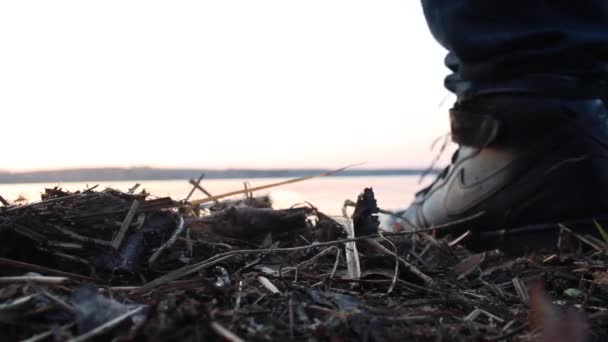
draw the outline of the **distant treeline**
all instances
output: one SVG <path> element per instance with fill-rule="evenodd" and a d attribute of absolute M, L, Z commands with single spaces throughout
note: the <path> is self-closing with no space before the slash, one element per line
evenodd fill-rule
<path fill-rule="evenodd" d="M 206 179 L 241 179 L 287 177 L 299 177 L 316 175 L 328 171 L 324 169 L 267 169 L 263 170 L 253 169 L 236 169 L 214 170 L 192 169 L 168 169 L 146 168 L 93 168 L 91 169 L 77 169 L 46 171 L 20 172 L 6 172 L 0 171 L 0 183 L 80 182 L 91 181 L 116 181 L 139 180 L 164 180 L 197 178 L 204 172 Z M 353 169 L 340 172 L 335 176 L 379 176 L 402 175 L 418 175 L 425 171 L 418 169 Z"/>

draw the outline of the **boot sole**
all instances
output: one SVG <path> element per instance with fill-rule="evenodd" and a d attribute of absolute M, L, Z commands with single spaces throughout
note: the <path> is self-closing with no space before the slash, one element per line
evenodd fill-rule
<path fill-rule="evenodd" d="M 498 248 L 506 252 L 524 252 L 544 248 L 557 249 L 561 230 L 570 230 L 577 240 L 591 248 L 597 249 L 608 252 L 608 241 L 604 241 L 596 225 L 596 222 L 608 232 L 608 214 L 603 216 L 589 217 L 581 219 L 550 223 L 534 224 L 510 228 L 491 230 L 485 229 L 480 231 L 474 232 L 473 236 L 467 246 L 474 250 L 485 250 Z"/>

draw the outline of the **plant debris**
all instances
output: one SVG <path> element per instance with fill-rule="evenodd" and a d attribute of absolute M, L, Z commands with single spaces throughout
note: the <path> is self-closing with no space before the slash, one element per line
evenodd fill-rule
<path fill-rule="evenodd" d="M 428 230 L 391 233 L 378 229 L 378 207 L 372 189 L 363 190 L 352 217 L 340 218 L 329 217 L 310 205 L 275 211 L 266 197 L 253 197 L 249 191 L 244 199 L 224 199 L 224 194 L 195 201 L 155 198 L 134 186 L 127 194 L 110 188 L 99 192 L 93 188 L 74 193 L 47 188 L 40 201 L 28 204 L 4 202 L 0 209 L 0 335 L 3 341 L 168 340 L 193 341 L 268 341 L 279 340 L 320 341 L 539 341 L 599 341 L 608 339 L 608 251 L 605 244 L 564 228 L 559 246 L 516 256 L 494 249 L 480 253 L 466 249 L 467 235 L 438 237 Z M 359 262 L 348 264 L 346 258 L 356 252 Z M 203 176 L 193 184 L 198 189 Z"/>

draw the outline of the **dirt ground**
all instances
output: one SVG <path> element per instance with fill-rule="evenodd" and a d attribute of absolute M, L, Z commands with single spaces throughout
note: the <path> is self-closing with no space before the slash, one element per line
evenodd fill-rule
<path fill-rule="evenodd" d="M 144 341 L 269 341 L 273 340 L 318 341 L 608 341 L 608 243 L 596 237 L 576 234 L 565 227 L 558 227 L 559 243 L 553 247 L 516 254 L 495 249 L 481 252 L 468 250 L 469 232 L 439 236 L 432 230 L 379 233 L 376 204 L 372 190 L 362 192 L 353 215 L 338 219 L 326 216 L 310 205 L 274 211 L 267 198 L 248 195 L 239 200 L 209 201 L 203 205 L 152 197 L 144 191 L 124 193 L 110 189 L 70 193 L 48 188 L 40 201 L 27 204 L 4 203 L 0 208 L 0 335 L 3 341 L 129 340 Z"/>

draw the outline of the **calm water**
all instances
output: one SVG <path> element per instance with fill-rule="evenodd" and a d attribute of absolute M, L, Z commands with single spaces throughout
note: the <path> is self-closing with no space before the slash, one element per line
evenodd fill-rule
<path fill-rule="evenodd" d="M 287 208 L 295 204 L 307 201 L 315 205 L 322 211 L 328 214 L 335 215 L 341 212 L 342 205 L 346 199 L 356 200 L 358 194 L 366 187 L 373 187 L 380 207 L 386 209 L 402 208 L 408 205 L 416 191 L 422 187 L 418 184 L 419 176 L 371 176 L 367 177 L 337 177 L 313 179 L 304 182 L 261 191 L 260 194 L 270 194 L 275 208 Z M 0 184 L 0 195 L 10 201 L 22 196 L 31 201 L 38 201 L 44 189 L 59 186 L 63 189 L 73 191 L 80 190 L 92 185 L 99 184 L 99 189 L 110 187 L 126 191 L 136 183 L 141 183 L 140 189 L 144 188 L 153 195 L 160 197 L 169 196 L 178 200 L 186 197 L 192 187 L 186 180 L 164 180 L 162 181 L 115 181 L 76 183 L 43 183 L 21 184 Z M 211 179 L 202 181 L 201 185 L 212 194 L 216 195 L 243 188 L 244 180 L 232 179 Z M 281 178 L 247 179 L 252 187 L 281 181 L 287 179 Z M 192 197 L 193 199 L 207 197 L 198 191 Z M 433 178 L 429 175 L 424 183 L 428 183 Z"/>

